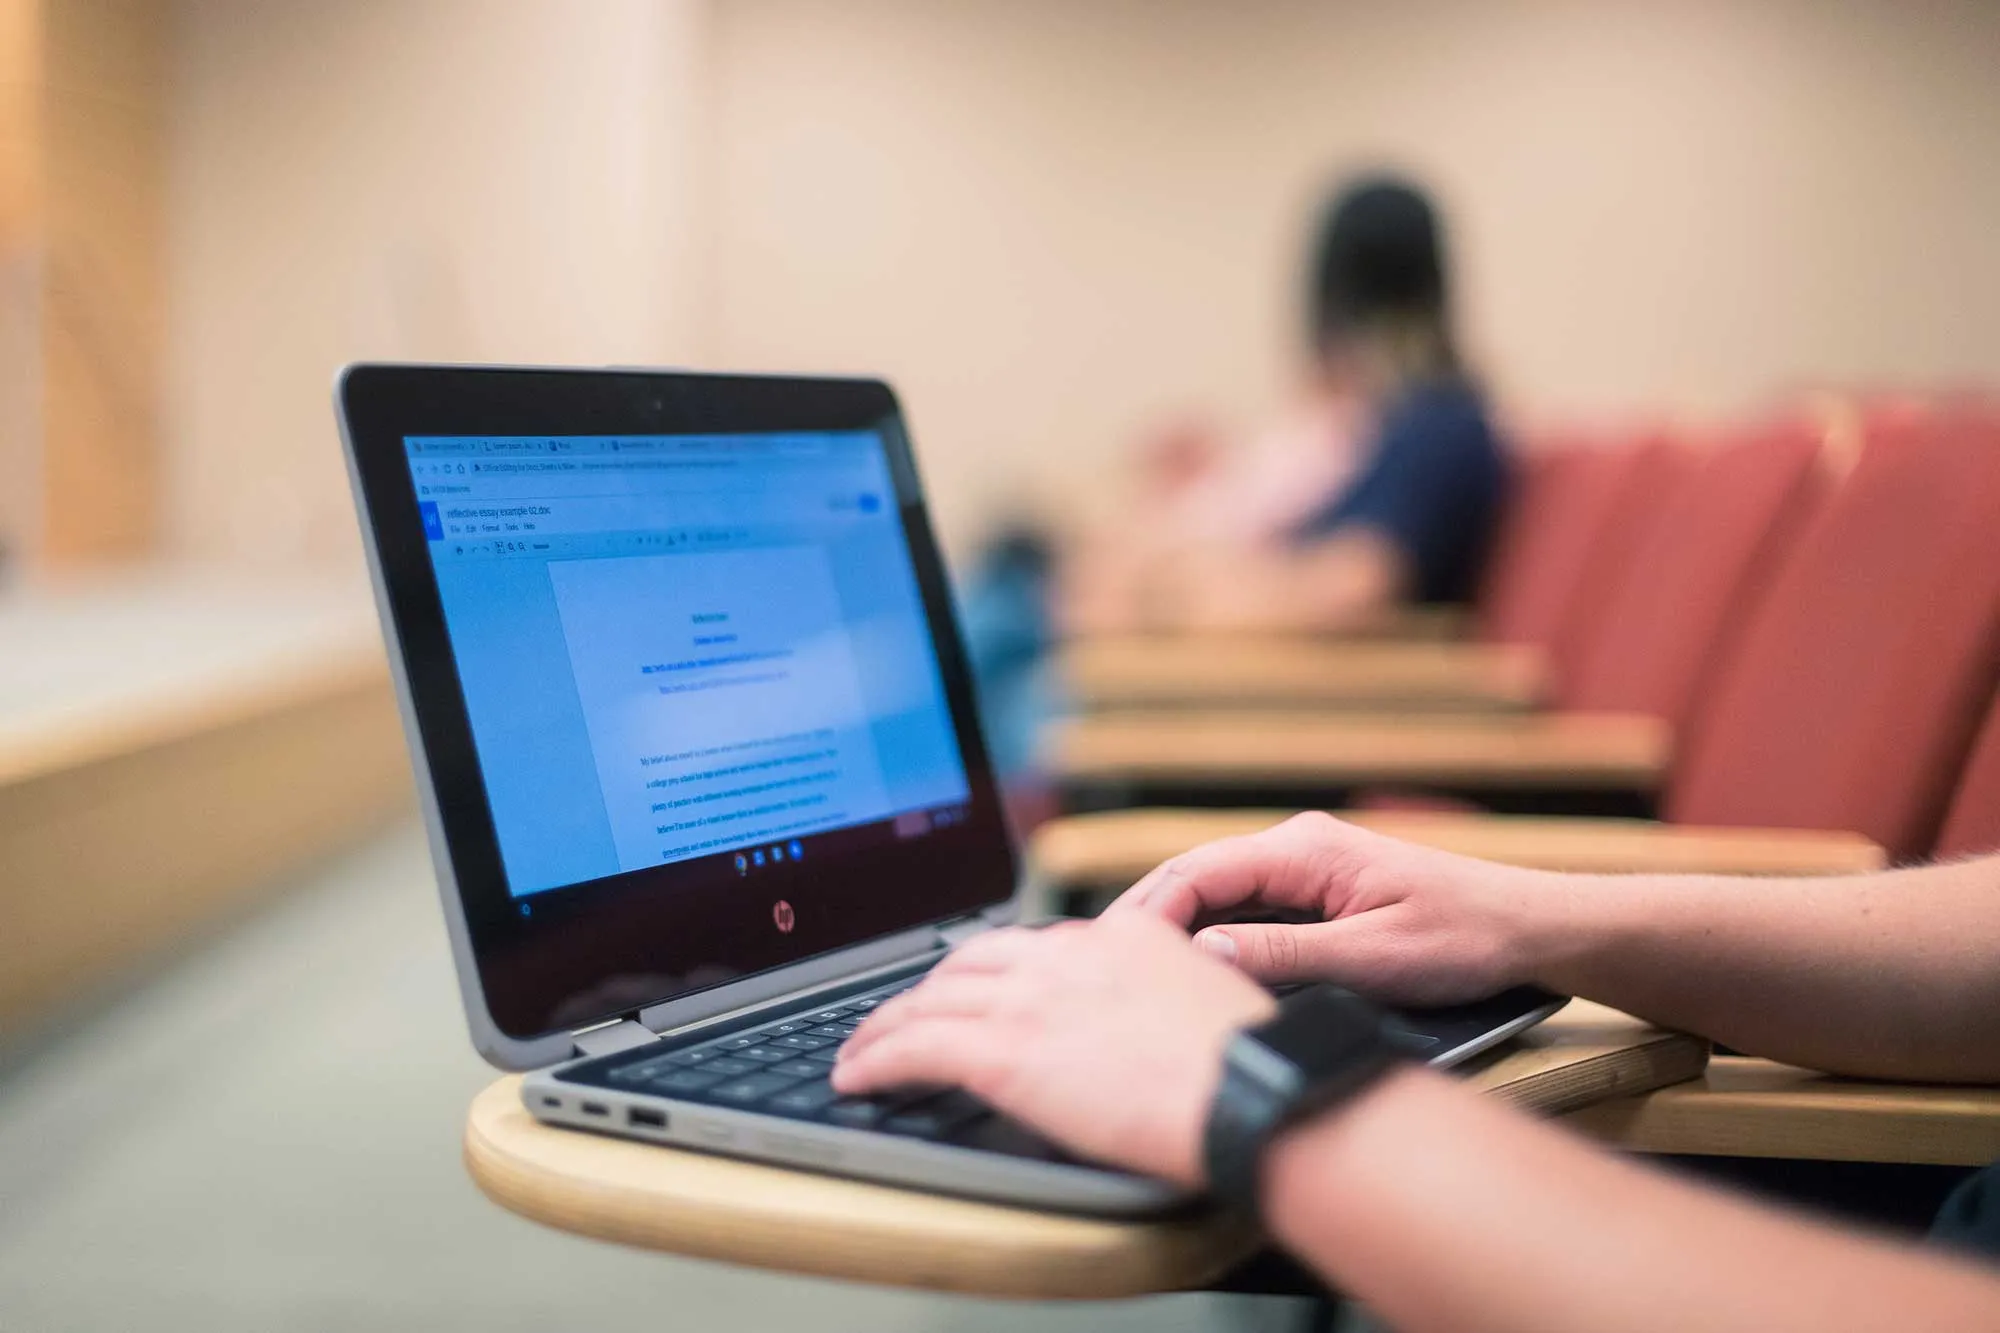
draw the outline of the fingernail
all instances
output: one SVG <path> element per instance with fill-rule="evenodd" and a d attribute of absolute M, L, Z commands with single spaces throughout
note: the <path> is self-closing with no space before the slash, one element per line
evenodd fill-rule
<path fill-rule="evenodd" d="M 1238 955 L 1238 945 L 1228 934 L 1215 930 L 1207 930 L 1197 935 L 1194 942 L 1199 947 L 1224 961 L 1234 961 Z"/>

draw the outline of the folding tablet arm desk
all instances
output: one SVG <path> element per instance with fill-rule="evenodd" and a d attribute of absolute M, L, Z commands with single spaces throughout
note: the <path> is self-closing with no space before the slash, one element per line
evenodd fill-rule
<path fill-rule="evenodd" d="M 1141 1222 L 1080 1218 L 932 1195 L 541 1125 L 521 1105 L 516 1076 L 489 1086 L 472 1104 L 465 1136 L 465 1160 L 476 1183 L 496 1202 L 535 1221 L 596 1238 L 697 1257 L 827 1277 L 982 1295 L 1041 1299 L 1112 1298 L 1199 1288 L 1216 1280 L 1260 1247 L 1255 1230 L 1208 1214 Z M 1468 1076 L 1479 1087 L 1533 1109 L 1552 1112 L 1696 1077 L 1707 1059 L 1705 1042 L 1662 1031 L 1598 1006 L 1575 1003 Z"/>

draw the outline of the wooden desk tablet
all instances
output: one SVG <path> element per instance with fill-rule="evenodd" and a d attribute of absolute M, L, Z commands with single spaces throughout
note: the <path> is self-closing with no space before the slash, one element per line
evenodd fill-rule
<path fill-rule="evenodd" d="M 1589 873 L 1841 874 L 1880 870 L 1887 864 L 1884 850 L 1866 838 L 1852 833 L 1678 826 L 1638 820 L 1415 812 L 1339 812 L 1344 819 L 1391 836 L 1467 855 L 1530 868 Z M 1201 843 L 1265 829 L 1294 812 L 1275 809 L 1198 810 L 1146 809 L 1064 817 L 1042 825 L 1030 843 L 1030 860 L 1039 881 L 1052 888 L 1119 891 L 1161 862 Z"/>
<path fill-rule="evenodd" d="M 1845 1079 L 1746 1057 L 1716 1057 L 1701 1078 L 1641 1095 L 1604 1101 L 1571 1113 L 1565 1122 L 1623 1148 L 1637 1152 L 1863 1162 L 1980 1166 L 2000 1159 L 2000 1088 L 1882 1083 Z"/>
<path fill-rule="evenodd" d="M 1651 716 L 1605 713 L 1410 715 L 1329 714 L 1323 711 L 1244 710 L 1214 711 L 1130 710 L 1074 717 L 1055 727 L 1048 750 L 1050 772 L 1063 783 L 1155 784 L 1211 787 L 1311 786 L 1331 789 L 1400 784 L 1477 787 L 1498 785 L 1583 790 L 1649 791 L 1659 787 L 1670 753 L 1669 728 Z"/>
<path fill-rule="evenodd" d="M 1112 1298 L 1201 1287 L 1227 1271 L 1260 1243 L 1254 1231 L 1205 1215 L 1136 1223 L 1080 1218 L 944 1197 L 544 1126 L 521 1106 L 516 1076 L 490 1084 L 472 1103 L 464 1138 L 465 1164 L 476 1183 L 492 1200 L 532 1220 L 587 1236 L 674 1253 L 793 1272 L 908 1287 L 1017 1298 Z M 1467 1076 L 1476 1086 L 1527 1107 L 1552 1112 L 1695 1077 L 1706 1063 L 1706 1043 L 1660 1030 L 1598 1005 L 1575 1003 Z"/>
<path fill-rule="evenodd" d="M 1519 711 L 1542 703 L 1548 690 L 1545 654 L 1530 646 L 1440 642 L 1336 642 L 1279 638 L 1243 639 L 1179 636 L 1083 640 L 1060 651 L 1056 665 L 1068 695 L 1086 709 L 1161 706 L 1295 707 L 1422 711 Z"/>

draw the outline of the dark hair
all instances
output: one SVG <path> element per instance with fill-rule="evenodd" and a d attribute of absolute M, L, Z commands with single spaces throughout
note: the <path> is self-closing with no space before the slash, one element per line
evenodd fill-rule
<path fill-rule="evenodd" d="M 1378 175 L 1352 180 L 1328 201 L 1321 216 L 1312 261 L 1309 298 L 1309 331 L 1316 347 L 1368 326 L 1394 322 L 1432 323 L 1448 348 L 1448 292 L 1441 227 L 1431 202 L 1417 186 L 1394 176 Z"/>

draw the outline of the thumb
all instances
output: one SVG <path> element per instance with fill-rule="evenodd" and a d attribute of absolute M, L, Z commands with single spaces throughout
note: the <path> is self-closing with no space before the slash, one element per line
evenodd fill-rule
<path fill-rule="evenodd" d="M 1211 927 L 1197 933 L 1194 944 L 1263 983 L 1276 984 L 1312 980 L 1340 980 L 1339 939 L 1334 937 L 1342 921 L 1305 924 L 1250 923 Z"/>

